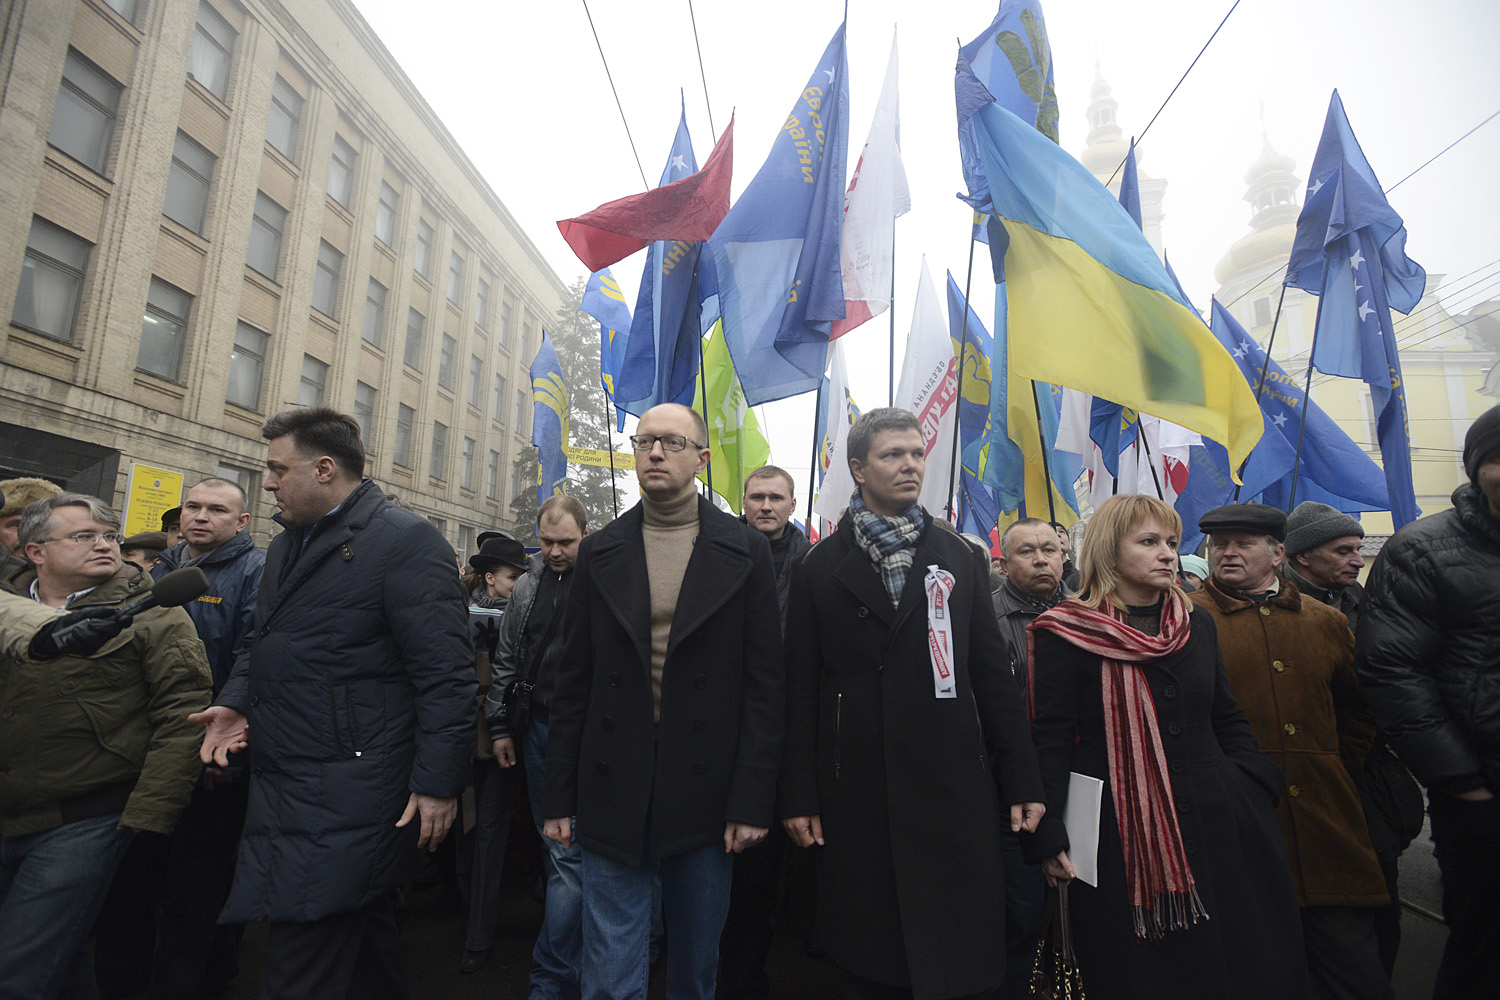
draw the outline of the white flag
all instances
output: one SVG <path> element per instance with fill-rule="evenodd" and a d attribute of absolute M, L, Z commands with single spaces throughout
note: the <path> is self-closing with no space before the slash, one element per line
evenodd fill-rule
<path fill-rule="evenodd" d="M 957 366 L 952 341 L 924 255 L 902 372 L 893 404 L 914 413 L 921 424 L 926 447 L 926 465 L 919 501 L 935 517 L 943 517 L 954 485 L 954 429 L 957 416 Z"/>
<path fill-rule="evenodd" d="M 830 348 L 829 388 L 824 401 L 826 417 L 825 440 L 819 444 L 819 463 L 826 462 L 824 476 L 814 503 L 814 512 L 825 519 L 836 523 L 855 489 L 855 482 L 848 468 L 847 455 L 847 438 L 852 423 L 859 413 L 850 393 L 841 342 L 834 342 Z"/>
<path fill-rule="evenodd" d="M 830 339 L 839 337 L 890 308 L 893 270 L 894 219 L 910 210 L 910 198 L 900 149 L 898 103 L 898 65 L 896 41 L 894 35 L 886 77 L 868 137 L 850 182 L 846 198 L 841 247 L 841 266 L 847 318 L 833 322 Z"/>

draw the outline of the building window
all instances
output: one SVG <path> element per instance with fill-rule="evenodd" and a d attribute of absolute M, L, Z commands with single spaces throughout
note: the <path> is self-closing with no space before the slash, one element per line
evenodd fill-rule
<path fill-rule="evenodd" d="M 200 0 L 189 64 L 189 75 L 221 101 L 226 100 L 230 59 L 237 33 L 226 20 L 207 3 Z"/>
<path fill-rule="evenodd" d="M 122 86 L 70 48 L 66 55 L 62 79 L 47 142 L 102 175 L 108 160 L 120 93 Z"/>
<path fill-rule="evenodd" d="M 113 9 L 124 19 L 128 22 L 134 24 L 134 19 L 136 7 L 136 0 L 106 0 L 109 6 Z"/>
<path fill-rule="evenodd" d="M 502 374 L 496 374 L 494 384 L 492 404 L 492 419 L 498 423 L 503 423 L 504 405 L 507 392 L 507 380 Z"/>
<path fill-rule="evenodd" d="M 353 411 L 353 415 L 360 428 L 361 439 L 367 451 L 371 450 L 373 442 L 373 420 L 376 401 L 376 388 L 361 381 L 356 383 Z"/>
<path fill-rule="evenodd" d="M 19 326 L 61 341 L 71 343 L 91 244 L 37 217 L 33 217 L 23 262 L 22 273 L 13 310 L 12 322 Z"/>
<path fill-rule="evenodd" d="M 226 395 L 228 402 L 253 410 L 259 410 L 262 387 L 265 356 L 269 338 L 266 333 L 241 320 L 237 324 L 233 352 L 230 359 L 228 385 Z"/>
<path fill-rule="evenodd" d="M 1271 301 L 1269 297 L 1261 297 L 1253 301 L 1253 326 L 1258 328 L 1270 324 L 1272 319 Z"/>
<path fill-rule="evenodd" d="M 343 207 L 348 208 L 353 187 L 356 154 L 354 148 L 337 133 L 334 138 L 327 188 L 327 193 Z"/>
<path fill-rule="evenodd" d="M 440 387 L 453 391 L 453 372 L 454 356 L 457 345 L 455 339 L 445 334 L 442 338 L 438 380 Z"/>
<path fill-rule="evenodd" d="M 446 540 L 446 519 L 430 516 L 426 518 L 438 531 Z"/>
<path fill-rule="evenodd" d="M 490 284 L 481 276 L 478 280 L 478 287 L 476 297 L 476 312 L 475 319 L 476 325 L 484 330 L 488 327 Z"/>
<path fill-rule="evenodd" d="M 245 468 L 219 463 L 215 472 L 217 477 L 237 484 L 245 493 L 248 501 L 253 501 L 258 477 L 256 472 Z"/>
<path fill-rule="evenodd" d="M 267 129 L 267 142 L 289 159 L 295 161 L 296 144 L 303 99 L 279 74 L 274 79 Z"/>
<path fill-rule="evenodd" d="M 317 407 L 323 404 L 328 365 L 308 355 L 304 355 L 299 393 L 299 407 Z"/>
<path fill-rule="evenodd" d="M 512 315 L 512 308 L 509 302 L 502 301 L 500 308 L 500 319 L 498 337 L 498 342 L 502 345 L 507 344 L 511 329 Z"/>
<path fill-rule="evenodd" d="M 367 301 L 363 329 L 363 339 L 376 347 L 381 347 L 387 289 L 372 277 L 368 282 Z"/>
<path fill-rule="evenodd" d="M 176 137 L 168 179 L 163 214 L 192 231 L 201 234 L 205 217 L 211 178 L 216 157 L 179 131 Z"/>
<path fill-rule="evenodd" d="M 336 318 L 336 304 L 344 255 L 325 241 L 320 241 L 315 274 L 315 278 L 311 305 L 316 309 L 331 318 Z"/>
<path fill-rule="evenodd" d="M 376 238 L 389 247 L 394 245 L 394 227 L 399 197 L 395 189 L 387 182 L 383 181 L 381 185 L 375 229 Z"/>
<path fill-rule="evenodd" d="M 454 251 L 450 255 L 450 264 L 447 293 L 448 300 L 456 305 L 460 303 L 461 288 L 462 284 L 464 263 L 458 252 Z"/>
<path fill-rule="evenodd" d="M 521 476 L 522 470 L 522 462 L 518 459 L 512 463 L 512 478 L 510 486 L 510 495 L 513 497 L 519 497 L 524 487 Z"/>
<path fill-rule="evenodd" d="M 459 542 L 456 554 L 460 562 L 466 562 L 474 543 L 475 535 L 475 530 L 472 526 L 461 525 L 459 531 Z"/>
<path fill-rule="evenodd" d="M 434 235 L 434 228 L 424 219 L 419 221 L 415 253 L 415 271 L 424 278 L 430 278 L 430 266 L 431 248 Z"/>
<path fill-rule="evenodd" d="M 488 460 L 486 470 L 486 497 L 491 500 L 497 499 L 498 481 L 498 473 L 500 457 L 499 452 L 491 450 L 488 454 Z"/>
<path fill-rule="evenodd" d="M 425 328 L 425 317 L 413 308 L 409 308 L 408 323 L 404 351 L 404 364 L 416 370 L 421 371 L 422 342 Z"/>
<path fill-rule="evenodd" d="M 142 324 L 142 333 L 138 351 L 137 368 L 173 381 L 178 381 L 183 346 L 192 296 L 156 278 L 152 278 Z"/>
<path fill-rule="evenodd" d="M 262 192 L 257 192 L 247 254 L 247 265 L 274 282 L 278 279 L 279 258 L 287 211 Z"/>
<path fill-rule="evenodd" d="M 394 464 L 407 468 L 411 468 L 411 441 L 415 412 L 413 408 L 403 404 L 399 404 L 395 438 L 393 460 Z"/>
<path fill-rule="evenodd" d="M 467 400 L 468 404 L 476 408 L 480 406 L 483 366 L 483 360 L 478 355 L 471 355 L 471 360 L 469 368 L 469 374 Z"/>
<path fill-rule="evenodd" d="M 474 439 L 465 436 L 463 443 L 460 486 L 465 490 L 473 490 L 474 463 L 476 444 Z"/>
<path fill-rule="evenodd" d="M 516 432 L 524 434 L 527 426 L 526 421 L 527 412 L 532 401 L 528 393 L 523 389 L 519 389 L 516 396 L 516 420 L 512 429 Z"/>
<path fill-rule="evenodd" d="M 434 422 L 433 426 L 431 454 L 429 472 L 431 478 L 442 480 L 446 478 L 446 446 L 448 427 L 440 422 Z"/>
<path fill-rule="evenodd" d="M 523 359 L 534 357 L 533 351 L 531 346 L 533 342 L 533 327 L 531 323 L 527 322 L 522 324 L 522 336 L 518 348 Z"/>

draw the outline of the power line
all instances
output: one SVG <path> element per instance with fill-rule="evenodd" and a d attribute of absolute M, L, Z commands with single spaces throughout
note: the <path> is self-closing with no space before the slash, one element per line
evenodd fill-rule
<path fill-rule="evenodd" d="M 583 6 L 596 42 L 599 54 L 617 104 L 621 118 L 624 127 L 645 189 L 650 190 L 650 185 L 647 179 L 634 142 L 617 89 L 614 82 L 595 26 L 589 9 L 587 0 L 582 0 Z"/>
<path fill-rule="evenodd" d="M 717 137 L 717 131 L 714 124 L 701 49 L 692 0 L 688 0 L 689 13 L 694 35 L 695 47 L 700 68 L 700 77 L 702 81 L 705 100 L 712 136 Z"/>
<path fill-rule="evenodd" d="M 1385 189 L 1385 193 L 1388 194 L 1441 156 L 1450 150 L 1491 120 L 1500 115 L 1500 110 L 1497 110 L 1446 147 L 1427 161 L 1390 187 Z"/>
<path fill-rule="evenodd" d="M 1146 126 L 1137 138 L 1137 142 L 1142 141 L 1152 125 L 1165 108 L 1229 18 L 1239 4 L 1240 0 L 1235 0 L 1228 11 L 1178 81 Z M 1123 158 L 1106 183 L 1106 187 L 1111 183 L 1127 161 Z"/>

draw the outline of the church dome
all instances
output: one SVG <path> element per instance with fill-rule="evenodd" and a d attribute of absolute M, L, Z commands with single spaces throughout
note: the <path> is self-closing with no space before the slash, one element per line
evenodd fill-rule
<path fill-rule="evenodd" d="M 1295 225 L 1300 209 L 1299 197 L 1300 179 L 1294 172 L 1296 160 L 1275 150 L 1263 133 L 1263 145 L 1259 156 L 1243 176 L 1247 187 L 1244 199 L 1252 205 L 1251 232 L 1235 242 L 1215 266 L 1215 278 L 1223 285 L 1238 276 L 1248 273 L 1264 274 L 1289 257 L 1295 234 Z"/>

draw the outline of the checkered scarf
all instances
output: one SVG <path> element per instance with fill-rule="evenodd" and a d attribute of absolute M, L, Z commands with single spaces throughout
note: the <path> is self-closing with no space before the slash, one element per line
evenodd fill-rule
<path fill-rule="evenodd" d="M 848 509 L 855 540 L 870 558 L 880 575 L 894 606 L 898 606 L 914 556 L 914 548 L 925 527 L 925 520 L 921 506 L 916 503 L 899 515 L 887 517 L 876 514 L 867 507 L 857 489 L 851 497 Z"/>

